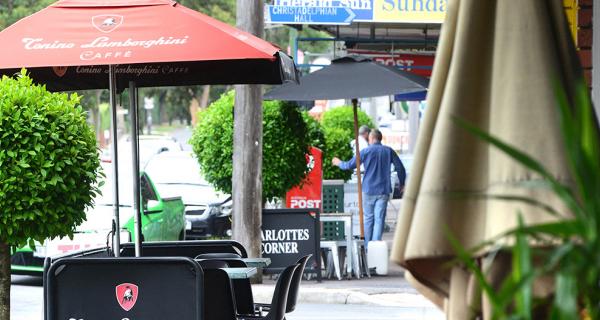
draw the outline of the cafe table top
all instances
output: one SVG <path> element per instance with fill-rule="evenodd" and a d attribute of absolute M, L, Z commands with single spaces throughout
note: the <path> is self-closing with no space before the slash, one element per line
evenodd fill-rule
<path fill-rule="evenodd" d="M 262 257 L 264 258 L 242 258 L 241 260 L 245 262 L 248 267 L 253 267 L 260 268 L 269 266 L 271 263 L 271 259 L 267 257 Z"/>
<path fill-rule="evenodd" d="M 230 279 L 247 279 L 257 274 L 257 269 L 253 267 L 248 267 L 244 268 L 238 267 L 233 268 L 229 267 L 231 268 L 222 268 L 220 269 L 226 271 Z"/>
<path fill-rule="evenodd" d="M 271 263 L 271 259 L 267 257 L 263 257 L 261 258 L 230 258 L 224 259 L 218 258 L 196 259 L 195 258 L 196 261 L 207 260 L 215 259 L 216 260 L 224 260 L 233 259 L 240 260 L 246 263 L 247 267 L 250 267 L 261 268 L 269 266 Z"/>

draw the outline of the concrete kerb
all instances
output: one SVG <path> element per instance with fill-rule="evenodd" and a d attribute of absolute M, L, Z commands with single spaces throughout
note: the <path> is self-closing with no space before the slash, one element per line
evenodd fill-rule
<path fill-rule="evenodd" d="M 312 288 L 301 288 L 298 303 L 321 304 L 355 304 L 384 306 L 407 307 L 431 307 L 432 304 L 419 294 L 409 293 L 385 293 L 369 294 L 353 290 L 344 289 Z M 274 285 L 266 285 L 253 285 L 254 302 L 266 303 L 270 303 L 274 289 Z"/>

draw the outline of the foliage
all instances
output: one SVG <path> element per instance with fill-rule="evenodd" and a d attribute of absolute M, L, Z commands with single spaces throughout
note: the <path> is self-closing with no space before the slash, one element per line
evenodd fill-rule
<path fill-rule="evenodd" d="M 55 2 L 54 0 L 8 0 L 0 2 L 0 31 L 19 20 L 36 12 Z"/>
<path fill-rule="evenodd" d="M 284 195 L 286 191 L 301 181 L 305 175 L 306 167 L 305 155 L 308 148 L 306 137 L 306 127 L 300 113 L 294 104 L 271 101 L 263 103 L 263 196 L 266 201 Z M 206 180 L 220 190 L 227 193 L 232 192 L 233 122 L 234 92 L 230 91 L 198 114 L 198 123 L 190 142 L 199 161 L 201 169 Z"/>
<path fill-rule="evenodd" d="M 99 168 L 99 161 L 94 132 L 87 124 L 85 114 L 79 103 L 79 96 L 47 92 L 43 86 L 35 85 L 23 70 L 17 80 L 4 76 L 0 82 L 0 168 L 0 210 L 2 214 L 0 222 L 0 241 L 13 245 L 23 245 L 28 238 L 40 241 L 50 238 L 62 236 L 72 236 L 74 227 L 85 220 L 85 208 L 92 204 L 92 200 L 98 191 L 96 185 Z"/>
<path fill-rule="evenodd" d="M 326 150 L 325 149 L 325 136 L 323 132 L 322 128 L 319 122 L 311 116 L 309 114 L 307 111 L 302 111 L 302 117 L 305 123 L 307 130 L 307 143 L 311 146 L 318 148 L 322 151 Z"/>
<path fill-rule="evenodd" d="M 344 106 L 330 109 L 323 113 L 321 120 L 321 125 L 325 128 L 340 128 L 346 131 L 348 136 L 348 144 L 354 137 L 354 123 L 353 106 Z M 370 128 L 374 128 L 374 124 L 370 118 L 366 113 L 359 109 L 357 114 L 358 118 L 358 126 L 365 125 L 369 126 Z"/>
<path fill-rule="evenodd" d="M 349 180 L 352 175 L 352 171 L 345 171 L 341 170 L 337 167 L 331 165 L 331 161 L 333 157 L 337 157 L 343 160 L 348 160 L 353 156 L 353 152 L 350 146 L 350 142 L 354 139 L 354 122 L 353 107 L 349 106 L 344 106 L 331 109 L 323 113 L 321 120 L 321 125 L 325 134 L 325 141 L 326 146 L 324 151 L 323 168 L 324 179 L 341 179 L 345 181 Z M 359 109 L 357 114 L 358 116 L 358 126 L 367 125 L 371 128 L 374 128 L 373 123 L 367 114 Z"/>
<path fill-rule="evenodd" d="M 493 308 L 494 318 L 532 319 L 540 316 L 539 311 L 553 319 L 598 319 L 600 315 L 600 244 L 600 170 L 597 163 L 600 158 L 600 140 L 596 122 L 586 86 L 580 81 L 572 104 L 570 104 L 563 90 L 556 90 L 561 117 L 561 129 L 565 142 L 567 158 L 575 184 L 571 187 L 560 183 L 544 166 L 523 152 L 476 128 L 459 120 L 461 124 L 471 132 L 499 149 L 526 167 L 544 178 L 544 187 L 552 191 L 562 202 L 571 214 L 562 213 L 533 199 L 507 196 L 490 197 L 513 201 L 521 201 L 537 206 L 556 218 L 555 222 L 524 226 L 521 220 L 518 227 L 469 251 L 464 250 L 457 241 L 451 238 L 460 260 L 476 277 Z M 505 237 L 511 237 L 516 240 L 512 248 L 513 268 L 499 290 L 494 290 L 484 277 L 485 271 L 480 270 L 471 256 L 483 248 L 496 245 Z M 532 282 L 542 276 L 554 278 L 554 297 L 536 304 L 532 296 Z M 536 247 L 530 248 L 531 241 L 536 241 Z"/>
<path fill-rule="evenodd" d="M 341 179 L 345 181 L 349 180 L 351 178 L 353 171 L 351 170 L 341 170 L 339 167 L 331 165 L 334 156 L 345 160 L 349 159 L 354 155 L 349 143 L 347 131 L 340 128 L 325 128 L 324 131 L 326 145 L 323 157 L 323 179 Z"/>

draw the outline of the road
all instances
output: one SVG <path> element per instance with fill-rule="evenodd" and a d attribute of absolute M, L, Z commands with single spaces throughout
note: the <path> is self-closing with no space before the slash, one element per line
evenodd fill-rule
<path fill-rule="evenodd" d="M 413 308 L 405 307 L 390 307 L 366 305 L 322 304 L 299 304 L 294 312 L 285 317 L 289 320 L 383 320 L 402 320 L 406 319 L 415 320 L 422 319 L 433 320 L 444 319 L 443 314 L 434 308 L 426 307 L 417 307 Z M 43 301 L 42 283 L 41 278 L 33 277 L 29 277 L 13 276 L 11 290 L 11 320 L 31 320 L 42 319 Z"/>
<path fill-rule="evenodd" d="M 42 319 L 43 305 L 43 299 L 42 282 L 41 277 L 12 276 L 11 295 L 11 320 L 31 320 Z"/>

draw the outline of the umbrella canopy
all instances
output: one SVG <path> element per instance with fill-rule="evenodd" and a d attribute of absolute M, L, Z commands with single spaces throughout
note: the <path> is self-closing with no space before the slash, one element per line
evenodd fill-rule
<path fill-rule="evenodd" d="M 135 81 L 137 86 L 189 85 L 198 84 L 277 84 L 296 79 L 296 71 L 292 60 L 268 42 L 200 13 L 168 0 L 118 0 L 114 1 L 92 0 L 62 0 L 10 26 L 0 33 L 0 42 L 4 48 L 0 51 L 0 74 L 14 74 L 19 68 L 27 67 L 33 79 L 46 84 L 49 91 L 108 88 L 107 65 L 117 65 L 116 70 L 119 90 L 127 87 L 128 81 Z"/>
<path fill-rule="evenodd" d="M 476 138 L 454 122 L 453 116 L 460 118 L 521 149 L 544 165 L 558 181 L 570 185 L 572 181 L 559 124 L 559 111 L 555 97 L 555 86 L 560 85 L 571 99 L 574 95 L 576 79 L 581 79 L 581 72 L 561 1 L 521 1 L 517 7 L 510 1 L 461 0 L 448 2 L 448 9 L 441 36 L 427 100 L 427 107 L 398 223 L 391 258 L 405 267 L 412 282 L 421 292 L 447 311 L 448 319 L 473 319 L 482 306 L 485 320 L 489 316 L 487 303 L 477 292 L 474 278 L 458 266 L 451 268 L 445 263 L 452 261 L 455 253 L 446 234 L 447 229 L 468 249 L 516 226 L 519 212 L 527 224 L 546 222 L 552 218 L 541 209 L 523 203 L 458 196 L 466 193 L 528 197 L 549 205 L 563 212 L 559 199 L 549 190 L 530 186 L 542 178 L 488 144 Z M 511 268 L 509 259 L 497 259 L 488 279 L 494 284 Z M 536 285 L 533 293 L 541 295 L 547 294 L 548 286 Z"/>
<path fill-rule="evenodd" d="M 415 74 L 375 62 L 368 58 L 356 54 L 332 60 L 332 64 L 322 69 L 301 77 L 299 85 L 291 83 L 276 87 L 264 95 L 265 99 L 298 101 L 332 99 L 351 99 L 372 97 L 414 92 L 426 90 L 429 80 Z"/>

